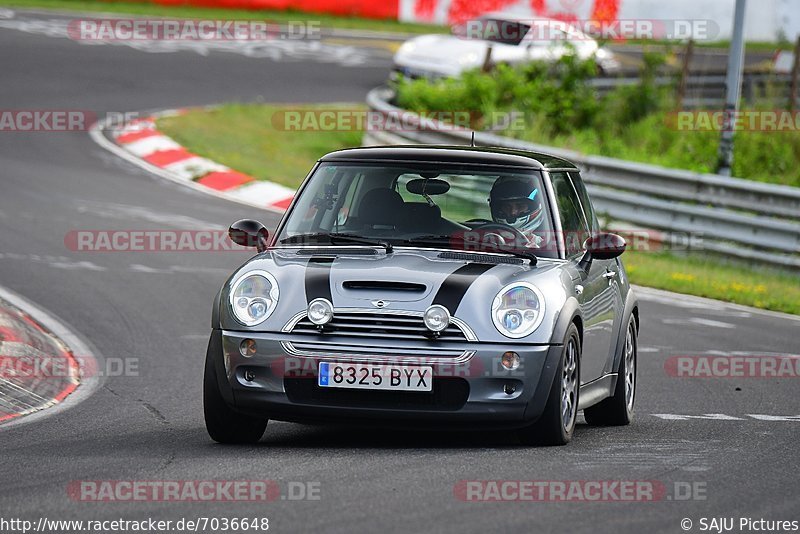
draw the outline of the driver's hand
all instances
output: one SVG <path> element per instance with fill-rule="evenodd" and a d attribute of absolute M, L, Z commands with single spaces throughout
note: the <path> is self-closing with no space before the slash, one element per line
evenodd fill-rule
<path fill-rule="evenodd" d="M 527 248 L 541 248 L 542 243 L 544 242 L 544 238 L 536 234 L 532 234 L 527 236 L 528 242 Z"/>

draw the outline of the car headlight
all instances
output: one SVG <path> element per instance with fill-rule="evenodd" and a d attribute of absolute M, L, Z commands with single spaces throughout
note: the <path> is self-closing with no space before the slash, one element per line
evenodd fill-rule
<path fill-rule="evenodd" d="M 277 282 L 273 275 L 265 271 L 249 271 L 236 280 L 232 285 L 229 298 L 230 306 L 234 317 L 242 324 L 248 326 L 254 326 L 266 320 L 276 308 L 279 296 L 279 290 Z"/>
<path fill-rule="evenodd" d="M 544 299 L 540 290 L 531 284 L 523 282 L 517 282 L 505 286 L 494 299 L 491 310 L 493 323 L 499 332 L 508 338 L 522 338 L 533 332 L 542 322 L 544 315 Z"/>
<path fill-rule="evenodd" d="M 416 50 L 417 46 L 416 42 L 411 41 L 407 41 L 401 45 L 398 49 L 396 53 L 396 57 L 399 56 L 407 55 L 412 53 Z"/>

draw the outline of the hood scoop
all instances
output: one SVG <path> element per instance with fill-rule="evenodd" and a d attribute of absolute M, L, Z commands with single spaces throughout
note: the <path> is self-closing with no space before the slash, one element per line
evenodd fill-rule
<path fill-rule="evenodd" d="M 493 264 L 503 264 L 522 265 L 526 261 L 520 258 L 487 254 L 463 252 L 443 252 L 438 255 L 438 258 L 472 262 L 476 263 Z"/>
<path fill-rule="evenodd" d="M 353 290 L 376 291 L 398 291 L 414 293 L 422 293 L 426 291 L 427 287 L 423 284 L 406 282 L 371 280 L 351 280 L 344 281 L 342 285 L 344 289 Z"/>

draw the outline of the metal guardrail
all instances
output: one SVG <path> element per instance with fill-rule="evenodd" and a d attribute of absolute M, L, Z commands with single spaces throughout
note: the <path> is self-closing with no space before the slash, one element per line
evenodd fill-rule
<path fill-rule="evenodd" d="M 767 72 L 745 72 L 742 78 L 742 99 L 748 105 L 785 105 L 790 97 L 791 76 L 786 74 Z M 724 105 L 727 80 L 725 74 L 713 74 L 708 73 L 689 75 L 686 80 L 685 95 L 680 106 L 685 109 L 696 109 L 700 108 L 721 109 Z M 612 77 L 593 78 L 586 83 L 600 95 L 606 95 L 618 87 L 641 84 L 641 78 L 635 76 L 621 77 Z M 658 86 L 668 86 L 677 84 L 676 76 L 657 76 L 653 82 Z"/>
<path fill-rule="evenodd" d="M 475 132 L 475 145 L 500 147 L 547 153 L 570 160 L 580 168 L 597 210 L 616 220 L 670 233 L 693 233 L 702 235 L 704 248 L 723 255 L 777 266 L 800 269 L 800 188 L 768 184 L 740 179 L 673 169 L 598 156 L 589 156 L 563 149 L 548 147 L 483 132 Z M 367 131 L 363 144 L 425 144 L 470 145 L 472 132 L 408 112 L 390 104 L 394 92 L 387 88 L 376 88 L 367 95 L 367 104 L 371 110 L 397 119 L 400 114 L 410 127 L 402 131 Z M 463 195 L 486 198 L 484 188 L 479 185 L 474 191 L 464 190 Z"/>

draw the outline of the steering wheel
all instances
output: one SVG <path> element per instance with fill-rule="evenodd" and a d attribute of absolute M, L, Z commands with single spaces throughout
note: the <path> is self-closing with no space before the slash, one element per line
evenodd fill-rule
<path fill-rule="evenodd" d="M 492 230 L 504 232 L 510 232 L 513 236 L 512 240 L 518 243 L 527 243 L 528 239 L 517 229 L 510 225 L 486 219 L 472 219 L 464 222 L 474 231 L 484 231 L 488 233 L 492 232 Z M 504 244 L 508 243 L 510 241 L 501 234 L 499 234 Z"/>

